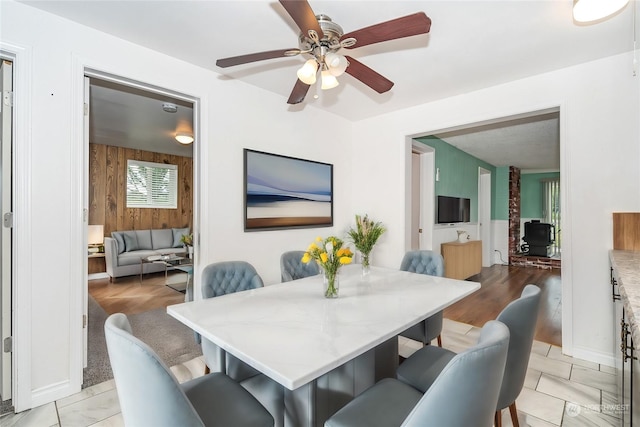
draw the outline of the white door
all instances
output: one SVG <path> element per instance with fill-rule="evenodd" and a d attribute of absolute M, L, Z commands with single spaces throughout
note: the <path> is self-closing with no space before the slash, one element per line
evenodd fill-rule
<path fill-rule="evenodd" d="M 12 323 L 12 305 L 11 301 L 12 291 L 11 281 L 12 277 L 12 252 L 11 248 L 12 240 L 12 172 L 12 99 L 13 95 L 12 76 L 12 62 L 5 60 L 1 60 L 0 67 L 0 75 L 2 99 L 0 106 L 1 111 L 0 130 L 0 162 L 1 172 L 0 195 L 1 210 L 4 222 L 0 228 L 0 252 L 1 256 L 0 273 L 0 323 L 1 335 L 0 350 L 1 354 L 0 373 L 0 400 L 5 401 L 12 397 L 12 351 L 11 347 Z"/>
<path fill-rule="evenodd" d="M 421 205 L 421 193 L 420 170 L 420 157 L 419 153 L 412 152 L 411 174 L 412 178 L 411 193 L 411 250 L 416 250 L 420 249 L 421 243 L 421 238 L 422 230 L 420 221 Z"/>
<path fill-rule="evenodd" d="M 90 78 L 84 76 L 84 123 L 83 127 L 84 151 L 84 165 L 83 178 L 85 185 L 85 190 L 83 204 L 84 210 L 83 221 L 83 233 L 84 237 L 83 242 L 88 242 L 88 184 L 88 164 L 89 138 L 90 124 L 89 120 L 90 98 Z M 88 259 L 86 255 L 83 257 L 84 271 L 84 278 L 82 285 L 83 320 L 82 325 L 83 329 L 82 333 L 83 337 L 83 367 L 87 368 L 88 362 L 88 271 Z"/>
<path fill-rule="evenodd" d="M 491 171 L 479 167 L 478 184 L 478 235 L 482 243 L 482 267 L 490 267 L 492 264 L 492 256 L 493 248 L 491 224 Z"/>

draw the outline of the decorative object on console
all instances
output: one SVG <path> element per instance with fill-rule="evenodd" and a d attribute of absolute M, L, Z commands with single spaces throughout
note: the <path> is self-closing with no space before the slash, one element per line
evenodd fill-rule
<path fill-rule="evenodd" d="M 104 253 L 104 225 L 88 225 L 88 253 Z"/>
<path fill-rule="evenodd" d="M 370 255 L 374 246 L 380 237 L 386 230 L 386 229 L 381 222 L 375 222 L 369 219 L 365 213 L 364 217 L 359 215 L 355 215 L 356 223 L 356 228 L 351 228 L 348 233 L 349 236 L 357 250 L 361 252 L 362 258 L 362 273 L 364 277 L 370 273 Z"/>
<path fill-rule="evenodd" d="M 307 263 L 314 259 L 323 272 L 325 288 L 325 297 L 330 298 L 337 298 L 339 289 L 339 278 L 338 276 L 339 268 L 343 265 L 351 263 L 353 254 L 348 247 L 343 247 L 344 241 L 334 236 L 331 236 L 323 240 L 322 237 L 317 237 L 315 241 L 308 247 L 302 258 L 302 262 Z"/>
<path fill-rule="evenodd" d="M 470 238 L 469 233 L 464 230 L 457 230 L 458 240 L 458 242 L 463 243 L 467 242 Z"/>
<path fill-rule="evenodd" d="M 245 231 L 267 230 L 293 228 L 328 227 L 333 226 L 333 165 L 325 163 L 244 149 L 244 169 Z"/>

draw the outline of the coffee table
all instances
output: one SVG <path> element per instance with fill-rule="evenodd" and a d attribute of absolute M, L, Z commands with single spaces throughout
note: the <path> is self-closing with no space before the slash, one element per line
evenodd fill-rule
<path fill-rule="evenodd" d="M 142 284 L 144 269 L 144 264 L 153 263 L 159 263 L 165 265 L 165 284 L 175 290 L 182 292 L 181 288 L 179 289 L 176 287 L 177 283 L 169 283 L 168 278 L 168 270 L 178 269 L 187 273 L 187 282 L 180 282 L 185 284 L 185 291 L 188 286 L 190 281 L 190 277 L 193 270 L 193 259 L 187 257 L 187 253 L 176 253 L 174 254 L 169 254 L 153 255 L 146 257 L 140 259 L 140 283 Z"/>

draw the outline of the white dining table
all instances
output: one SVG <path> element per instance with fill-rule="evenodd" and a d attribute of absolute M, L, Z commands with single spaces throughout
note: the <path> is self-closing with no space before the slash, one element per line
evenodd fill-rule
<path fill-rule="evenodd" d="M 285 426 L 319 426 L 339 408 L 381 378 L 394 375 L 398 362 L 398 334 L 479 289 L 480 283 L 418 274 L 372 266 L 369 276 L 361 276 L 361 265 L 348 265 L 341 268 L 339 295 L 336 299 L 325 299 L 320 275 L 241 292 L 169 306 L 166 312 L 234 356 L 247 363 L 285 388 Z"/>

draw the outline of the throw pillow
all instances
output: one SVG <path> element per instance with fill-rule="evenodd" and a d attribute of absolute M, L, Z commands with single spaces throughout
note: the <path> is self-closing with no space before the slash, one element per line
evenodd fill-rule
<path fill-rule="evenodd" d="M 128 252 L 138 250 L 139 248 L 137 236 L 134 231 L 130 233 L 125 233 L 123 234 L 126 250 Z"/>
<path fill-rule="evenodd" d="M 112 237 L 116 240 L 118 252 L 119 255 L 125 251 L 125 244 L 122 232 L 112 232 Z"/>
<path fill-rule="evenodd" d="M 184 245 L 181 241 L 182 236 L 190 234 L 190 229 L 191 228 L 188 227 L 184 228 L 173 228 L 173 247 L 178 248 L 176 247 L 181 247 Z"/>

